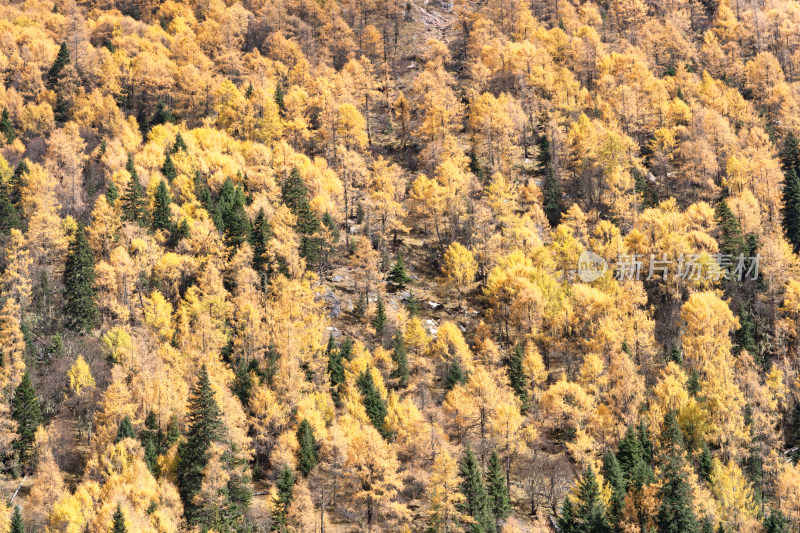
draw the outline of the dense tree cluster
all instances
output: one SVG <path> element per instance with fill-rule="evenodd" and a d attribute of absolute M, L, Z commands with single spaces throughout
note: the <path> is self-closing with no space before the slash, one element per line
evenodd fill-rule
<path fill-rule="evenodd" d="M 661 533 L 751 532 L 788 533 L 800 529 L 800 43 L 800 5 L 796 0 L 552 1 L 280 0 L 269 1 L 32 0 L 0 4 L 0 475 L 3 479 L 0 533 L 30 531 L 103 533 L 313 531 Z M 591 280 L 577 274 L 590 250 L 611 267 Z"/>

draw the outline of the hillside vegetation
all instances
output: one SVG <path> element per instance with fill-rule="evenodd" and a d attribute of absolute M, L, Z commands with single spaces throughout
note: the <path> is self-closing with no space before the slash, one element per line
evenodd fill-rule
<path fill-rule="evenodd" d="M 627 533 L 800 533 L 800 3 L 796 0 L 453 0 L 6 0 L 0 11 L 0 533 L 212 532 Z M 609 269 L 587 272 L 588 261 Z"/>

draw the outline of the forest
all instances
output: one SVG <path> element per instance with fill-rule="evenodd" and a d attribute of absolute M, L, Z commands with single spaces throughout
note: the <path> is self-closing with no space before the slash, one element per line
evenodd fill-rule
<path fill-rule="evenodd" d="M 800 533 L 800 1 L 791 0 L 7 0 L 0 2 L 0 533 L 380 533 Z"/>

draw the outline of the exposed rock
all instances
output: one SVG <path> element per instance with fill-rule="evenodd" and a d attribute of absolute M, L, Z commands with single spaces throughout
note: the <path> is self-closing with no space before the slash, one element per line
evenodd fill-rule
<path fill-rule="evenodd" d="M 329 309 L 329 318 L 338 318 L 341 313 L 341 301 L 333 292 L 330 288 L 326 287 L 324 291 L 320 297 L 326 304 Z"/>

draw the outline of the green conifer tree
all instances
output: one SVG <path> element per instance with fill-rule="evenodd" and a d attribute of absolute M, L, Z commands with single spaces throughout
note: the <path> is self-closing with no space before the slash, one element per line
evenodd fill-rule
<path fill-rule="evenodd" d="M 343 362 L 342 351 L 336 344 L 331 334 L 326 350 L 326 354 L 328 357 L 328 369 L 331 388 L 331 393 L 335 403 L 338 405 L 340 402 L 340 387 L 344 384 L 345 380 L 344 366 Z"/>
<path fill-rule="evenodd" d="M 14 125 L 10 118 L 10 116 L 7 108 L 4 108 L 0 117 L 0 133 L 2 133 L 5 138 L 7 143 L 10 144 L 16 139 L 16 133 Z"/>
<path fill-rule="evenodd" d="M 447 372 L 443 383 L 444 389 L 448 391 L 452 390 L 455 386 L 465 384 L 468 378 L 458 359 L 454 359 L 448 366 Z"/>
<path fill-rule="evenodd" d="M 606 518 L 605 511 L 605 506 L 600 491 L 600 487 L 593 469 L 590 465 L 583 475 L 578 489 L 580 504 L 577 509 L 577 515 L 581 523 L 581 532 L 590 533 L 610 533 L 611 529 Z"/>
<path fill-rule="evenodd" d="M 682 435 L 674 412 L 670 410 L 665 417 L 661 438 L 661 476 L 663 483 L 658 492 L 661 501 L 655 521 L 658 533 L 693 533 L 698 531 L 698 524 L 692 508 L 692 495 L 691 488 L 687 481 L 687 476 L 684 470 L 684 449 Z"/>
<path fill-rule="evenodd" d="M 298 465 L 299 470 L 306 476 L 311 472 L 318 462 L 318 446 L 313 432 L 313 428 L 307 420 L 303 418 L 298 427 L 296 436 L 299 445 L 297 453 Z"/>
<path fill-rule="evenodd" d="M 0 178 L 0 233 L 9 234 L 12 229 L 18 229 L 22 226 L 20 218 L 16 208 L 11 199 L 10 183 L 3 182 Z"/>
<path fill-rule="evenodd" d="M 419 302 L 414 294 L 412 290 L 409 290 L 409 295 L 404 301 L 406 309 L 411 317 L 416 316 L 419 314 L 420 305 Z"/>
<path fill-rule="evenodd" d="M 171 204 L 171 195 L 164 180 L 161 180 L 155 193 L 154 198 L 152 218 L 152 227 L 153 231 L 162 230 L 169 232 L 172 228 L 170 204 Z"/>
<path fill-rule="evenodd" d="M 153 115 L 150 125 L 153 126 L 159 125 L 167 123 L 175 123 L 176 120 L 172 112 L 166 105 L 163 101 L 159 101 L 156 110 Z"/>
<path fill-rule="evenodd" d="M 764 525 L 765 533 L 789 533 L 793 530 L 787 517 L 778 509 L 771 509 L 764 520 Z"/>
<path fill-rule="evenodd" d="M 28 463 L 32 456 L 35 440 L 35 433 L 43 421 L 39 400 L 28 373 L 26 372 L 14 393 L 11 403 L 11 417 L 17 424 L 17 437 L 13 443 L 13 448 L 18 454 L 20 463 L 24 465 Z"/>
<path fill-rule="evenodd" d="M 301 236 L 300 255 L 306 259 L 309 264 L 316 265 L 319 261 L 320 257 L 321 241 L 316 235 L 320 228 L 320 220 L 316 213 L 310 207 L 307 190 L 300 175 L 299 170 L 295 167 L 282 186 L 282 200 L 297 218 L 296 230 Z"/>
<path fill-rule="evenodd" d="M 560 181 L 553 168 L 550 159 L 550 145 L 549 140 L 546 135 L 542 135 L 538 145 L 538 151 L 537 158 L 539 165 L 539 174 L 542 179 L 543 209 L 552 227 L 557 226 L 560 220 L 562 211 L 561 202 L 562 193 Z"/>
<path fill-rule="evenodd" d="M 246 202 L 245 194 L 240 186 L 235 185 L 232 179 L 228 178 L 223 185 L 217 205 L 221 217 L 226 246 L 227 246 L 233 251 L 246 241 L 250 235 L 250 222 L 244 209 Z"/>
<path fill-rule="evenodd" d="M 138 224 L 143 227 L 148 226 L 147 208 L 145 195 L 135 167 L 133 155 L 130 153 L 126 167 L 131 177 L 131 178 L 121 198 L 123 214 L 123 218 L 128 221 Z"/>
<path fill-rule="evenodd" d="M 460 464 L 459 472 L 461 479 L 459 491 L 464 497 L 464 501 L 458 504 L 459 510 L 464 514 L 472 518 L 472 523 L 464 524 L 466 531 L 472 533 L 494 533 L 496 529 L 495 519 L 492 513 L 488 496 L 481 471 L 475 456 L 469 446 Z"/>
<path fill-rule="evenodd" d="M 343 360 L 350 361 L 352 356 L 353 344 L 352 338 L 346 337 L 340 345 L 340 352 Z"/>
<path fill-rule="evenodd" d="M 782 221 L 782 225 L 787 239 L 793 247 L 795 253 L 800 252 L 800 179 L 798 171 L 795 167 L 791 167 L 785 171 L 782 195 L 783 204 L 781 209 Z"/>
<path fill-rule="evenodd" d="M 250 372 L 250 366 L 244 358 L 240 358 L 239 362 L 236 366 L 234 373 L 234 380 L 232 389 L 234 393 L 239 399 L 242 405 L 246 408 L 249 406 L 252 389 L 254 385 L 253 378 Z"/>
<path fill-rule="evenodd" d="M 65 66 L 69 63 L 70 59 L 69 51 L 65 42 L 62 42 L 61 44 L 55 61 L 49 70 L 46 76 L 46 88 L 58 92 L 59 85 L 61 81 L 61 74 Z"/>
<path fill-rule="evenodd" d="M 735 216 L 728 206 L 727 202 L 723 199 L 717 205 L 715 212 L 715 217 L 718 227 L 719 234 L 717 238 L 720 253 L 730 255 L 734 257 L 738 256 L 742 251 L 744 247 L 744 241 L 739 223 Z"/>
<path fill-rule="evenodd" d="M 271 226 L 268 222 L 263 208 L 260 208 L 254 221 L 250 237 L 250 241 L 253 252 L 253 258 L 252 262 L 253 268 L 264 279 L 268 277 L 269 264 L 270 260 L 268 245 L 273 235 Z"/>
<path fill-rule="evenodd" d="M 120 196 L 119 190 L 114 182 L 110 182 L 106 191 L 106 199 L 109 204 L 113 206 L 117 200 Z"/>
<path fill-rule="evenodd" d="M 387 276 L 388 281 L 396 285 L 402 290 L 405 286 L 405 285 L 412 282 L 412 278 L 407 274 L 402 254 L 398 253 L 395 262 Z"/>
<path fill-rule="evenodd" d="M 165 159 L 162 168 L 162 173 L 167 182 L 171 184 L 177 176 L 177 170 L 172 159 L 170 151 L 168 150 L 165 155 Z"/>
<path fill-rule="evenodd" d="M 385 419 L 388 414 L 388 409 L 386 403 L 375 386 L 369 366 L 358 378 L 356 383 L 361 393 L 367 415 L 373 425 L 381 434 L 385 439 L 390 440 L 392 437 L 392 432 L 385 427 Z"/>
<path fill-rule="evenodd" d="M 523 366 L 523 362 L 524 354 L 522 344 L 517 344 L 509 358 L 507 371 L 511 388 L 524 404 L 527 400 L 527 379 L 524 373 Z"/>
<path fill-rule="evenodd" d="M 706 441 L 704 439 L 698 462 L 698 468 L 700 477 L 707 482 L 709 482 L 713 468 L 713 461 L 711 452 Z"/>
<path fill-rule="evenodd" d="M 281 113 L 285 112 L 284 93 L 282 83 L 278 80 L 274 93 L 274 101 L 278 106 Z"/>
<path fill-rule="evenodd" d="M 98 321 L 99 315 L 94 299 L 94 290 L 93 285 L 95 277 L 93 254 L 88 242 L 83 225 L 79 224 L 72 241 L 69 245 L 64 274 L 64 295 L 65 301 L 64 310 L 65 320 L 67 327 L 80 333 L 87 333 L 95 327 Z"/>
<path fill-rule="evenodd" d="M 625 502 L 626 490 L 626 486 L 622 468 L 613 451 L 607 451 L 604 457 L 603 464 L 603 477 L 610 486 L 612 493 L 608 505 L 606 514 L 613 531 L 618 532 L 622 531 L 620 525 L 622 520 Z"/>
<path fill-rule="evenodd" d="M 25 533 L 25 526 L 20 510 L 20 506 L 15 506 L 12 516 L 10 527 L 10 533 Z"/>
<path fill-rule="evenodd" d="M 188 148 L 180 132 L 179 131 L 176 135 L 172 149 L 172 153 L 176 153 L 181 150 L 185 152 Z"/>
<path fill-rule="evenodd" d="M 561 509 L 561 512 L 557 522 L 559 533 L 580 533 L 580 525 L 575 516 L 575 511 L 569 496 L 564 499 Z"/>
<path fill-rule="evenodd" d="M 295 477 L 291 470 L 288 466 L 284 465 L 277 483 L 277 493 L 274 500 L 274 504 L 272 514 L 272 524 L 269 530 L 281 533 L 289 533 L 288 522 L 289 511 L 293 498 L 293 490 L 295 481 Z"/>
<path fill-rule="evenodd" d="M 395 365 L 395 368 L 390 376 L 391 378 L 396 379 L 398 388 L 406 388 L 408 385 L 410 374 L 408 358 L 408 353 L 402 333 L 398 332 L 395 336 L 394 341 L 394 346 L 392 354 L 392 359 Z"/>
<path fill-rule="evenodd" d="M 491 454 L 486 475 L 486 485 L 488 496 L 490 509 L 496 521 L 502 520 L 508 517 L 512 512 L 508 487 L 500 458 L 495 449 Z"/>
<path fill-rule="evenodd" d="M 115 439 L 115 443 L 120 441 L 126 438 L 136 439 L 136 433 L 133 427 L 130 417 L 126 415 L 122 420 L 118 426 L 118 430 Z"/>
<path fill-rule="evenodd" d="M 385 306 L 382 297 L 378 296 L 376 307 L 376 312 L 371 322 L 372 325 L 375 330 L 377 336 L 380 337 L 384 334 L 385 330 L 388 320 L 386 313 Z"/>
<path fill-rule="evenodd" d="M 126 521 L 120 505 L 118 504 L 112 518 L 112 526 L 109 533 L 127 533 Z"/>
<path fill-rule="evenodd" d="M 197 384 L 192 388 L 188 404 L 187 424 L 188 428 L 185 440 L 180 443 L 178 450 L 177 481 L 180 496 L 184 506 L 184 515 L 190 524 L 196 523 L 200 517 L 201 511 L 194 498 L 201 488 L 205 468 L 209 460 L 208 451 L 211 443 L 222 439 L 224 428 L 221 419 L 221 413 L 217 404 L 206 367 L 204 364 L 200 369 Z"/>

